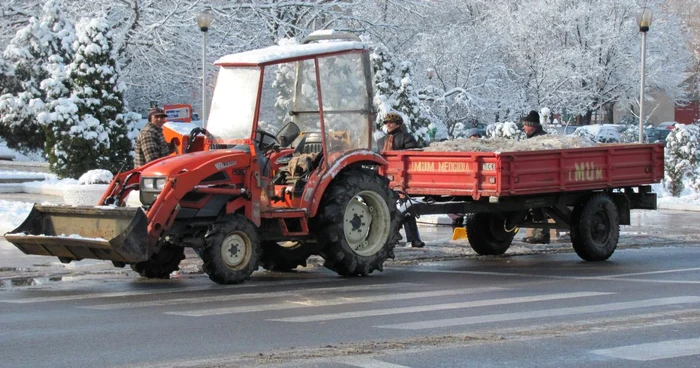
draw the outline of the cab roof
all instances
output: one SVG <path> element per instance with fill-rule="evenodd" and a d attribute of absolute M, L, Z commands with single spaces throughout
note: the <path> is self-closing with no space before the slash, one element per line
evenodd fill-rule
<path fill-rule="evenodd" d="M 330 41 L 326 42 L 305 44 L 296 44 L 280 46 L 278 45 L 224 56 L 215 62 L 216 65 L 223 66 L 258 66 L 290 60 L 299 59 L 311 56 L 337 53 L 356 50 L 365 50 L 369 48 L 366 43 L 354 41 Z"/>

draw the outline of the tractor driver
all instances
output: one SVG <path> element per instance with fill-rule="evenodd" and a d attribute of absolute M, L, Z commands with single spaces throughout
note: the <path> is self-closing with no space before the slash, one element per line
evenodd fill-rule
<path fill-rule="evenodd" d="M 135 149 L 134 166 L 137 168 L 157 159 L 170 155 L 171 150 L 164 137 L 162 128 L 166 120 L 166 115 L 162 108 L 152 108 L 149 113 L 149 121 L 136 138 L 134 147 Z"/>

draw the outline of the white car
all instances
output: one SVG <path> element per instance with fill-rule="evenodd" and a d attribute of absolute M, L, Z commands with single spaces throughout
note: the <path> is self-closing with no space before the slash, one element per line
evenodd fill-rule
<path fill-rule="evenodd" d="M 603 143 L 620 143 L 621 132 L 625 130 L 624 126 L 613 124 L 597 124 L 595 125 L 589 125 L 578 127 L 572 134 L 572 136 L 586 137 L 596 142 Z"/>

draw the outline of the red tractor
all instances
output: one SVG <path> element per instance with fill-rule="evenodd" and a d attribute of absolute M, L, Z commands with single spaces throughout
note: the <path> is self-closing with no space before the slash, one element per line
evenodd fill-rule
<path fill-rule="evenodd" d="M 261 265 L 268 269 L 289 270 L 304 264 L 310 255 L 317 254 L 324 259 L 326 267 L 344 276 L 366 275 L 381 268 L 387 258 L 393 258 L 393 248 L 399 239 L 396 194 L 388 187 L 389 180 L 379 175 L 377 169 L 388 162 L 373 150 L 372 74 L 367 45 L 354 36 L 330 32 L 322 32 L 311 36 L 299 45 L 277 46 L 225 56 L 215 63 L 220 67 L 206 130 L 195 128 L 188 137 L 183 137 L 185 154 L 163 158 L 116 176 L 97 207 L 35 206 L 27 220 L 5 237 L 27 254 L 57 256 L 63 263 L 87 258 L 110 260 L 117 266 L 129 265 L 144 277 L 163 278 L 176 270 L 184 255 L 184 247 L 193 247 L 203 260 L 203 269 L 213 281 L 223 284 L 243 283 Z M 142 207 L 123 207 L 127 196 L 132 190 L 139 190 Z"/>

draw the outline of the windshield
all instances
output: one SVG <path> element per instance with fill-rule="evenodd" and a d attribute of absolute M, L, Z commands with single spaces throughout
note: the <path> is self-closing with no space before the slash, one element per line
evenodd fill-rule
<path fill-rule="evenodd" d="M 255 67 L 220 67 L 217 82 L 211 105 L 211 111 L 206 126 L 207 131 L 214 137 L 214 143 L 224 143 L 233 140 L 250 138 L 254 119 L 261 68 Z"/>

